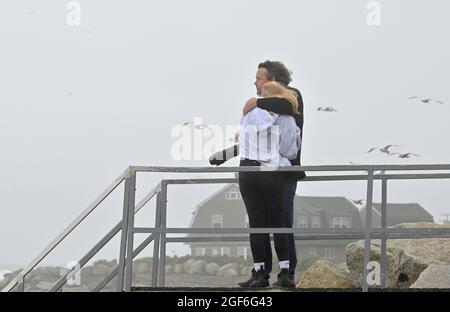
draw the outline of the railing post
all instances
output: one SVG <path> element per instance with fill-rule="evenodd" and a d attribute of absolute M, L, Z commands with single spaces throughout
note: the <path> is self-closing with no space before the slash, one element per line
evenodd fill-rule
<path fill-rule="evenodd" d="M 128 177 L 125 179 L 124 192 L 123 214 L 122 221 L 121 237 L 120 250 L 119 261 L 118 270 L 119 270 L 118 274 L 118 278 L 117 291 L 123 292 L 124 284 L 125 259 L 126 255 L 126 248 L 128 229 L 128 215 L 129 217 L 128 208 L 128 203 L 129 199 L 131 182 L 131 178 Z"/>
<path fill-rule="evenodd" d="M 372 208 L 373 186 L 373 169 L 368 170 L 367 191 L 366 206 L 365 239 L 364 258 L 362 279 L 363 291 L 366 292 L 368 291 L 368 280 L 367 282 L 368 269 L 367 267 L 370 260 L 370 251 L 372 220 Z"/>
<path fill-rule="evenodd" d="M 382 178 L 382 195 L 381 218 L 381 227 L 382 231 L 381 244 L 381 252 L 380 259 L 381 263 L 380 265 L 381 273 L 380 271 L 381 277 L 381 287 L 386 288 L 387 263 L 387 252 L 386 254 L 387 245 L 386 232 L 385 232 L 387 225 L 387 178 Z"/>
<path fill-rule="evenodd" d="M 134 230 L 135 202 L 136 180 L 136 173 L 132 172 L 129 178 L 130 180 L 128 200 L 127 206 L 128 214 L 127 240 L 127 249 L 126 247 L 127 252 L 126 263 L 125 270 L 126 268 L 125 281 L 125 291 L 131 291 L 132 277 L 133 258 L 133 254 L 134 244 L 133 245 L 134 237 Z"/>
<path fill-rule="evenodd" d="M 167 220 L 167 182 L 163 180 L 161 183 L 161 200 L 160 223 L 160 228 L 162 231 L 160 237 L 160 258 L 159 268 L 158 287 L 164 287 L 165 281 L 165 275 L 166 241 L 166 232 L 165 232 Z"/>
<path fill-rule="evenodd" d="M 160 234 L 162 233 L 153 233 L 155 234 L 153 250 L 153 254 L 152 277 L 152 287 L 157 287 L 158 275 L 159 258 Z M 155 215 L 155 228 L 160 229 L 161 227 L 161 206 L 162 200 L 161 196 L 161 192 L 160 190 L 157 194 L 156 204 Z"/>

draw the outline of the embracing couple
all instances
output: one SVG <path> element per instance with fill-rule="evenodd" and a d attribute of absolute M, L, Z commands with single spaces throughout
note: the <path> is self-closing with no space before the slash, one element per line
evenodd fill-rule
<path fill-rule="evenodd" d="M 239 177 L 239 186 L 248 216 L 250 228 L 293 228 L 294 200 L 298 181 L 305 177 L 304 171 L 286 172 L 276 171 L 276 167 L 296 165 L 300 165 L 301 142 L 303 125 L 303 103 L 301 94 L 298 90 L 289 86 L 292 79 L 290 71 L 280 62 L 267 61 L 258 65 L 255 84 L 258 98 L 252 98 L 245 103 L 243 110 L 243 116 L 240 123 L 239 144 L 211 156 L 210 163 L 214 165 L 218 165 L 235 156 L 240 156 L 240 166 L 265 166 L 264 170 L 256 172 L 240 172 Z M 270 234 L 250 234 L 250 243 L 254 264 L 251 277 L 246 281 L 239 283 L 239 286 L 253 288 L 269 286 L 269 277 L 272 270 L 272 252 Z M 277 256 L 280 271 L 274 286 L 286 288 L 295 287 L 294 279 L 295 269 L 297 263 L 294 234 L 274 234 L 274 245 Z"/>

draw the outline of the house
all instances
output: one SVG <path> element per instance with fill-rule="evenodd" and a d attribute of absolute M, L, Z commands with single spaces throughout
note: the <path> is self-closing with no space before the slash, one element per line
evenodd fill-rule
<path fill-rule="evenodd" d="M 294 202 L 294 228 L 351 228 L 360 229 L 364 227 L 365 213 L 365 208 L 360 211 L 351 201 L 344 197 L 334 197 L 300 196 L 296 195 Z M 190 224 L 190 228 L 241 228 L 249 226 L 247 213 L 237 184 L 226 185 L 197 205 Z M 304 240 L 296 239 L 296 248 L 298 259 L 310 257 L 320 257 L 336 263 L 345 262 L 345 246 L 355 240 Z M 192 256 L 223 256 L 251 258 L 250 246 L 248 241 L 240 242 L 189 242 Z M 387 204 L 387 222 L 388 226 L 406 222 L 433 222 L 433 218 L 424 208 L 417 204 Z M 372 219 L 374 227 L 380 227 L 380 218 L 381 204 L 374 202 Z M 196 236 L 194 233 L 187 236 Z"/>
<path fill-rule="evenodd" d="M 344 197 L 326 197 L 296 196 L 294 200 L 294 227 L 301 228 L 362 228 L 362 223 L 358 208 Z M 237 184 L 228 184 L 198 204 L 191 220 L 190 227 L 195 228 L 240 228 L 249 226 L 248 219 L 243 201 Z M 296 241 L 298 258 L 313 257 L 322 257 L 338 263 L 345 261 L 345 246 L 352 241 L 346 240 Z M 242 257 L 246 259 L 251 256 L 249 241 L 243 242 L 195 242 L 189 243 L 192 256 L 219 256 Z M 188 236 L 195 236 L 193 233 Z"/>
<path fill-rule="evenodd" d="M 403 223 L 427 222 L 434 223 L 434 219 L 432 215 L 425 210 L 422 206 L 416 203 L 387 203 L 387 227 Z M 372 220 L 372 227 L 378 228 L 381 227 L 381 203 L 373 203 Z M 361 211 L 361 217 L 363 224 L 365 224 L 366 214 L 366 207 L 363 207 Z"/>

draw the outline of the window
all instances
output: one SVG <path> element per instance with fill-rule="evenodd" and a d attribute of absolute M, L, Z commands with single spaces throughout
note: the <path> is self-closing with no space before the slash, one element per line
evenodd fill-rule
<path fill-rule="evenodd" d="M 350 228 L 351 226 L 351 217 L 332 217 L 331 220 L 331 227 L 334 228 Z"/>
<path fill-rule="evenodd" d="M 325 248 L 324 251 L 324 257 L 325 259 L 329 259 L 331 260 L 335 259 L 335 249 L 333 248 Z"/>
<path fill-rule="evenodd" d="M 312 219 L 312 228 L 320 228 L 321 226 L 321 220 L 320 216 L 313 216 Z"/>
<path fill-rule="evenodd" d="M 237 189 L 233 189 L 225 193 L 225 199 L 228 200 L 236 200 L 241 199 L 241 196 L 240 191 L 236 190 Z"/>
<path fill-rule="evenodd" d="M 228 247 L 222 247 L 221 250 L 221 256 L 230 256 L 230 248 Z"/>
<path fill-rule="evenodd" d="M 243 257 L 245 261 L 247 258 L 247 248 L 245 247 L 238 247 L 238 257 Z"/>
<path fill-rule="evenodd" d="M 249 218 L 247 214 L 245 216 L 245 227 L 248 228 L 249 228 Z"/>
<path fill-rule="evenodd" d="M 309 248 L 309 255 L 313 257 L 317 257 L 318 255 L 318 251 L 316 247 L 313 247 Z"/>
<path fill-rule="evenodd" d="M 212 215 L 212 228 L 222 228 L 223 226 L 223 215 Z"/>
<path fill-rule="evenodd" d="M 205 248 L 199 247 L 198 246 L 195 250 L 195 255 L 198 256 L 204 256 L 205 254 Z"/>
<path fill-rule="evenodd" d="M 298 218 L 298 227 L 301 228 L 307 228 L 308 226 L 308 219 L 306 215 L 300 215 Z"/>

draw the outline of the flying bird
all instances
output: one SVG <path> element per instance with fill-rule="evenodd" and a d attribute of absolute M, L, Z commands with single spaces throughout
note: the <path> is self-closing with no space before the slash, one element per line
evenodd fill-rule
<path fill-rule="evenodd" d="M 431 102 L 435 102 L 441 104 L 446 104 L 445 102 L 430 98 L 422 98 L 417 96 L 413 96 L 408 98 L 409 100 L 413 100 L 416 99 L 422 102 L 423 103 L 427 104 Z"/>
<path fill-rule="evenodd" d="M 332 107 L 319 107 L 318 106 L 317 111 L 332 112 L 337 112 L 337 110 Z"/>
<path fill-rule="evenodd" d="M 389 155 L 392 154 L 389 150 L 390 148 L 395 146 L 400 147 L 400 145 L 396 145 L 390 144 L 391 145 L 386 145 L 386 146 L 381 148 L 377 147 L 374 147 L 370 149 L 367 153 L 371 153 L 373 151 L 378 149 L 380 152 L 385 153 Z"/>
<path fill-rule="evenodd" d="M 390 156 L 393 155 L 399 155 L 398 158 L 407 159 L 405 158 L 410 158 L 411 156 L 415 156 L 420 157 L 420 155 L 419 154 L 409 153 L 403 153 L 405 154 L 399 153 L 391 153 Z"/>
<path fill-rule="evenodd" d="M 362 199 L 359 199 L 357 200 L 351 200 L 354 204 L 358 205 L 362 205 L 364 203 L 362 202 L 366 200 Z"/>
<path fill-rule="evenodd" d="M 205 128 L 211 131 L 213 131 L 213 129 L 212 128 L 205 124 L 197 124 L 193 126 L 195 129 L 199 129 L 201 130 Z M 186 126 L 194 124 L 191 122 L 186 122 L 182 124 L 182 126 Z"/>

